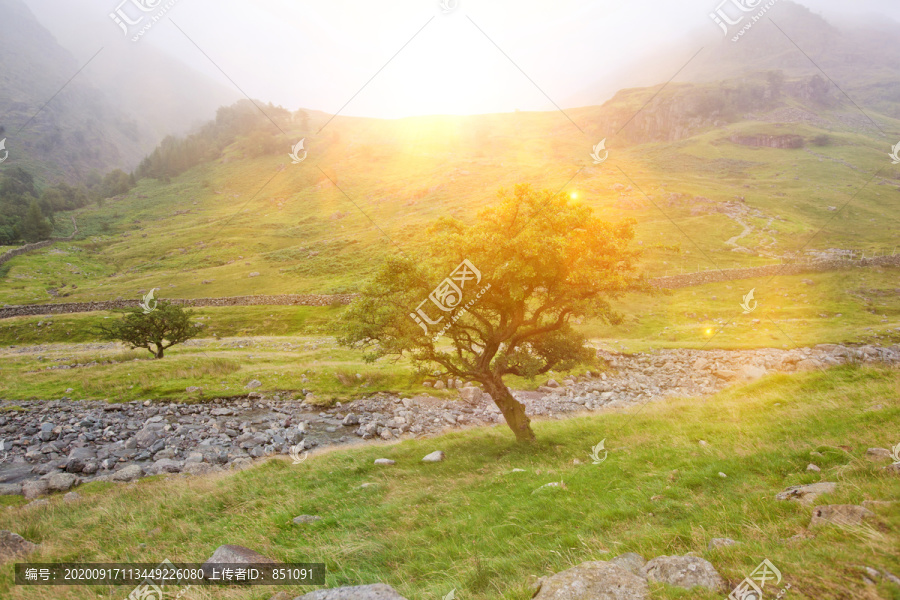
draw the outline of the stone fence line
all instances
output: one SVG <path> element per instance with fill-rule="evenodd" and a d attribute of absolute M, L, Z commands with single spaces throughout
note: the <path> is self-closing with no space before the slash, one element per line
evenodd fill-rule
<path fill-rule="evenodd" d="M 699 272 L 651 279 L 651 285 L 661 289 L 675 289 L 701 285 L 709 283 L 779 275 L 796 275 L 806 273 L 830 271 L 851 268 L 880 266 L 900 267 L 900 254 L 893 256 L 886 256 L 857 260 L 838 259 L 812 262 L 804 262 Z M 192 307 L 251 306 L 257 305 L 278 306 L 328 306 L 337 304 L 348 305 L 356 298 L 357 294 L 337 294 L 329 295 L 307 294 L 285 294 L 191 299 L 165 299 L 173 304 Z M 0 307 L 0 319 L 22 316 L 45 315 L 114 310 L 138 307 L 141 300 L 120 300 L 79 303 L 60 303 L 36 305 L 24 305 Z"/>
<path fill-rule="evenodd" d="M 6 252 L 0 256 L 0 266 L 15 257 L 38 249 L 44 248 L 58 241 L 71 241 L 78 232 L 78 228 L 74 216 L 71 218 L 74 229 L 73 233 L 67 237 L 58 238 L 53 238 L 39 242 L 24 245 Z"/>

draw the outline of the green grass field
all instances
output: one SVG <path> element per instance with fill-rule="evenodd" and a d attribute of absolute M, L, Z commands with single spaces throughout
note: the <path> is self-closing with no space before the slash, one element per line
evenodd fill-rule
<path fill-rule="evenodd" d="M 20 497 L 0 497 L 11 508 L 0 512 L 0 528 L 13 529 L 42 546 L 33 561 L 136 562 L 203 562 L 219 544 L 242 544 L 280 561 L 326 563 L 328 586 L 386 582 L 412 600 L 441 598 L 455 587 L 458 598 L 528 600 L 530 578 L 554 573 L 588 560 L 603 560 L 631 550 L 648 558 L 693 552 L 711 561 L 732 588 L 766 557 L 780 569 L 794 599 L 900 598 L 900 589 L 882 581 L 875 589 L 863 586 L 861 564 L 898 573 L 899 480 L 864 458 L 866 448 L 896 444 L 900 383 L 895 370 L 845 367 L 800 376 L 770 376 L 748 387 L 733 388 L 703 402 L 674 399 L 635 410 L 536 423 L 537 448 L 517 447 L 505 426 L 465 430 L 430 439 L 323 452 L 298 465 L 276 458 L 243 472 L 203 478 L 149 478 L 129 485 L 87 484 L 78 490 L 84 499 L 69 505 L 56 496 L 48 507 L 25 509 Z M 819 481 L 838 482 L 837 493 L 819 498 L 819 503 L 860 503 L 865 500 L 894 500 L 861 527 L 830 526 L 805 534 L 812 508 L 772 498 L 786 486 Z M 268 600 L 276 588 L 227 589 L 193 588 L 185 599 Z M 61 600 L 126 596 L 129 590 L 94 587 L 56 587 L 53 597 Z M 13 600 L 46 598 L 46 588 L 13 587 L 9 570 L 0 574 L 0 594 Z M 654 598 L 719 599 L 725 594 L 654 587 Z M 590 464 L 589 449 L 603 438 L 610 456 L 600 465 Z M 709 551 L 706 544 L 713 537 L 731 537 L 742 545 Z M 446 462 L 423 464 L 420 457 L 437 448 L 447 452 Z M 290 521 L 296 514 L 319 514 L 324 520 L 300 527 Z M 395 467 L 375 467 L 371 461 L 379 456 L 397 460 Z M 563 481 L 566 489 L 536 489 L 552 481 Z M 809 462 L 819 465 L 821 474 L 805 471 Z"/>

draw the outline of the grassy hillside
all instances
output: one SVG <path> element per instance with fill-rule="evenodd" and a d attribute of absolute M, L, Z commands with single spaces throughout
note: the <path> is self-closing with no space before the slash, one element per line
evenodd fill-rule
<path fill-rule="evenodd" d="M 78 212 L 79 241 L 12 260 L 0 286 L 0 302 L 14 304 L 52 301 L 55 296 L 72 301 L 134 297 L 154 286 L 171 298 L 250 294 L 354 291 L 388 252 L 415 253 L 417 246 L 429 243 L 423 226 L 442 216 L 473 219 L 479 209 L 494 201 L 497 190 L 521 182 L 569 192 L 575 201 L 588 203 L 607 219 L 636 218 L 646 271 L 652 275 L 707 268 L 770 263 L 797 250 L 832 247 L 890 251 L 898 244 L 894 232 L 900 225 L 900 172 L 887 157 L 889 142 L 858 126 L 852 107 L 802 106 L 788 96 L 773 109 L 736 121 L 685 129 L 691 134 L 674 142 L 633 142 L 627 131 L 617 138 L 610 128 L 619 115 L 634 114 L 657 89 L 624 92 L 605 106 L 572 110 L 569 115 L 586 131 L 583 135 L 561 113 L 521 113 L 459 117 L 418 117 L 393 121 L 338 117 L 317 134 L 291 130 L 282 153 L 253 158 L 245 139 L 225 149 L 222 157 L 165 182 L 145 178 L 130 194 Z M 664 131 L 681 131 L 681 122 L 670 121 L 671 104 L 714 93 L 720 86 L 672 85 L 642 111 L 638 120 L 662 120 Z M 807 147 L 799 149 L 751 147 L 731 142 L 732 136 L 801 135 Z M 294 166 L 287 155 L 291 143 L 305 136 L 309 155 L 303 163 Z M 596 167 L 588 156 L 592 146 L 606 137 L 611 159 Z M 792 118 L 791 109 L 813 111 L 820 119 L 813 124 Z M 328 117 L 315 113 L 309 131 L 319 131 Z M 817 146 L 811 140 L 827 134 L 827 145 Z M 895 122 L 876 115 L 887 127 Z"/>
<path fill-rule="evenodd" d="M 433 438 L 322 453 L 297 466 L 278 458 L 246 471 L 205 478 L 150 478 L 128 485 L 93 483 L 78 489 L 84 499 L 69 505 L 56 496 L 47 507 L 24 509 L 21 497 L 0 497 L 0 502 L 16 507 L 0 512 L 0 528 L 12 528 L 42 546 L 34 561 L 204 561 L 220 543 L 243 544 L 281 561 L 322 561 L 328 566 L 328 586 L 388 582 L 410 599 L 441 598 L 455 587 L 458 598 L 528 600 L 530 578 L 554 573 L 587 560 L 603 560 L 628 551 L 648 557 L 694 552 L 712 562 L 732 588 L 766 557 L 781 570 L 794 600 L 900 598 L 900 590 L 883 580 L 875 587 L 864 586 L 862 565 L 898 573 L 899 480 L 865 458 L 866 448 L 895 444 L 900 388 L 895 371 L 847 367 L 792 377 L 777 375 L 704 401 L 672 400 L 647 406 L 643 410 L 536 423 L 538 449 L 517 447 L 505 426 L 467 430 Z M 837 492 L 819 499 L 821 505 L 889 499 L 864 526 L 807 530 L 811 507 L 773 499 L 786 486 L 820 481 L 838 482 Z M 185 598 L 264 600 L 278 589 L 194 589 Z M 125 595 L 129 590 L 94 587 L 55 587 L 54 598 L 70 600 Z M 11 569 L 0 574 L 0 594 L 14 600 L 46 598 L 44 588 L 12 587 Z M 724 594 L 653 586 L 653 598 L 718 599 Z M 590 464 L 589 448 L 605 437 L 610 457 L 600 465 Z M 731 537 L 742 545 L 709 551 L 710 538 Z M 420 458 L 435 449 L 446 451 L 446 462 L 422 464 Z M 297 514 L 321 515 L 324 520 L 299 527 L 290 521 Z M 397 460 L 395 467 L 376 467 L 371 462 L 380 456 Z M 534 490 L 552 481 L 563 481 L 565 488 Z M 821 474 L 805 470 L 811 461 L 821 468 Z"/>

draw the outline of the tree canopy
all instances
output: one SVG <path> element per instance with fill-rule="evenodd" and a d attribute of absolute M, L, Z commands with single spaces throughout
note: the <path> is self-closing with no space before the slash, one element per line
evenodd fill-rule
<path fill-rule="evenodd" d="M 574 203 L 565 195 L 520 184 L 511 191 L 499 191 L 499 203 L 481 212 L 471 225 L 446 217 L 428 228 L 428 243 L 416 256 L 390 257 L 349 308 L 342 343 L 367 349 L 366 360 L 389 356 L 405 356 L 424 370 L 435 368 L 448 375 L 480 383 L 493 399 L 519 441 L 535 439 L 522 404 L 515 400 L 502 380 L 507 374 L 532 378 L 554 369 L 564 370 L 595 357 L 585 338 L 572 327 L 573 320 L 591 316 L 614 324 L 621 320 L 610 301 L 629 291 L 651 291 L 648 282 L 636 270 L 639 251 L 628 249 L 634 235 L 634 220 L 611 224 L 596 217 L 588 206 Z"/>
<path fill-rule="evenodd" d="M 205 329 L 205 324 L 191 323 L 193 312 L 180 306 L 160 300 L 151 311 L 146 313 L 144 308 L 129 309 L 123 318 L 108 325 L 99 325 L 98 333 L 103 339 L 119 341 L 130 345 L 132 349 L 145 348 L 158 359 L 163 358 L 165 350 L 174 345 L 195 337 Z"/>

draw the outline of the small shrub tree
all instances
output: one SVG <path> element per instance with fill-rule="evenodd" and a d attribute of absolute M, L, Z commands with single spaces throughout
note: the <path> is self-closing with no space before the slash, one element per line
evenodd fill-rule
<path fill-rule="evenodd" d="M 181 306 L 162 301 L 148 314 L 141 308 L 130 309 L 123 318 L 109 325 L 98 326 L 98 332 L 103 339 L 122 342 L 131 346 L 132 349 L 145 348 L 158 359 L 163 358 L 166 349 L 195 337 L 206 328 L 205 324 L 190 322 L 194 311 L 186 310 Z"/>

